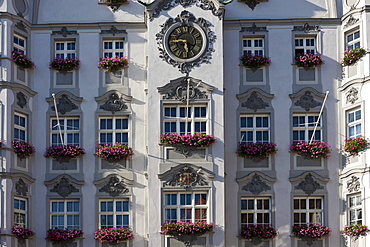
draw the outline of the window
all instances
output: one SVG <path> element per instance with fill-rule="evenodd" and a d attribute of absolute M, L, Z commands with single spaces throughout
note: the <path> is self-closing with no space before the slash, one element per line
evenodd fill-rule
<path fill-rule="evenodd" d="M 243 143 L 250 143 L 259 142 L 268 143 L 270 140 L 270 119 L 269 115 L 245 115 L 240 116 L 240 142 Z"/>
<path fill-rule="evenodd" d="M 348 197 L 348 210 L 349 224 L 362 224 L 362 202 L 361 195 L 352 195 Z"/>
<path fill-rule="evenodd" d="M 243 41 L 243 55 L 247 54 L 250 55 L 264 55 L 264 39 L 262 38 L 244 38 Z"/>
<path fill-rule="evenodd" d="M 350 33 L 346 35 L 346 48 L 349 49 L 359 48 L 360 46 L 360 31 L 357 31 Z"/>
<path fill-rule="evenodd" d="M 207 134 L 207 122 L 208 118 L 207 117 L 208 113 L 207 111 L 207 107 L 203 105 L 193 105 L 188 107 L 181 105 L 183 106 L 164 106 L 164 133 L 177 133 L 181 134 L 192 133 L 202 133 Z"/>
<path fill-rule="evenodd" d="M 50 204 L 51 210 L 51 228 L 55 228 L 64 229 L 66 228 L 71 229 L 80 229 L 80 204 L 79 200 L 51 200 L 51 206 Z"/>
<path fill-rule="evenodd" d="M 65 145 L 69 145 L 80 146 L 80 133 L 79 135 L 80 127 L 80 123 L 79 118 L 59 118 L 60 127 L 61 133 L 62 134 L 60 135 L 58 126 L 58 122 L 56 118 L 52 118 L 51 121 L 51 144 L 54 145 L 62 145 L 61 139 L 61 135 L 62 135 L 63 140 Z"/>
<path fill-rule="evenodd" d="M 56 41 L 55 44 L 55 57 L 59 57 L 64 59 L 68 57 L 68 58 L 75 59 L 76 57 L 76 45 L 75 41 Z"/>
<path fill-rule="evenodd" d="M 362 135 L 361 114 L 361 109 L 356 109 L 358 110 L 354 110 L 347 112 L 347 114 L 348 138 L 351 139 L 358 137 Z"/>
<path fill-rule="evenodd" d="M 300 141 L 309 142 L 314 132 L 314 130 L 316 123 L 318 119 L 318 114 L 295 114 L 292 119 L 293 121 L 293 141 Z M 317 126 L 313 140 L 321 141 L 322 135 L 321 118 Z"/>
<path fill-rule="evenodd" d="M 294 225 L 298 225 L 310 223 L 323 225 L 323 198 L 321 197 L 295 197 L 294 200 Z"/>
<path fill-rule="evenodd" d="M 295 56 L 299 55 L 303 55 L 308 53 L 315 54 L 316 52 L 316 42 L 314 37 L 296 37 L 295 40 Z"/>
<path fill-rule="evenodd" d="M 16 226 L 23 227 L 27 227 L 27 200 L 22 198 L 15 197 L 14 200 L 14 225 Z"/>
<path fill-rule="evenodd" d="M 15 113 L 14 116 L 14 141 L 21 141 L 26 142 L 27 140 L 27 117 L 24 115 L 17 113 Z"/>
<path fill-rule="evenodd" d="M 164 222 L 190 222 L 208 221 L 208 194 L 205 192 L 195 192 L 193 193 L 165 193 L 164 196 Z"/>
<path fill-rule="evenodd" d="M 116 56 L 120 57 L 124 56 L 124 41 L 122 40 L 106 40 L 108 41 L 103 41 L 103 57 L 110 57 L 108 58 L 116 57 Z"/>
<path fill-rule="evenodd" d="M 269 198 L 242 198 L 241 201 L 241 224 L 243 225 L 256 224 L 263 224 L 270 225 L 271 223 L 271 199 Z"/>
<path fill-rule="evenodd" d="M 17 51 L 22 52 L 25 54 L 26 54 L 26 39 L 18 35 L 14 34 L 13 47 L 13 51 Z"/>
<path fill-rule="evenodd" d="M 110 200 L 100 200 L 99 211 L 99 219 L 100 227 L 107 227 L 112 228 L 123 227 L 128 228 L 129 226 L 129 201 L 126 199 L 114 199 Z"/>
<path fill-rule="evenodd" d="M 112 117 L 108 118 L 100 118 L 99 121 L 99 143 L 102 144 L 110 144 L 121 143 L 128 144 L 128 133 L 129 127 L 128 118 L 118 117 Z"/>

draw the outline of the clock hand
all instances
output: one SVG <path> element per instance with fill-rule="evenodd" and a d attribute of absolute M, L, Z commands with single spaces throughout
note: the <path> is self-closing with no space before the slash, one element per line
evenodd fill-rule
<path fill-rule="evenodd" d="M 170 43 L 172 42 L 173 43 L 182 42 L 186 44 L 187 42 L 187 40 L 182 39 L 179 39 L 175 40 L 171 40 Z"/>
<path fill-rule="evenodd" d="M 188 51 L 188 46 L 186 42 L 184 44 L 184 48 L 187 53 Z"/>

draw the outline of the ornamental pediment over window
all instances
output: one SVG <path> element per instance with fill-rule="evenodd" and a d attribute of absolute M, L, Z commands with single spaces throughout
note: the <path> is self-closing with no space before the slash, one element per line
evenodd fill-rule
<path fill-rule="evenodd" d="M 313 109 L 315 109 L 319 110 L 321 107 L 325 97 L 325 94 L 319 92 L 313 88 L 309 87 L 307 87 L 302 89 L 296 93 L 292 94 L 289 95 L 292 101 L 292 108 L 295 109 L 299 109 L 299 110 L 303 109 L 308 112 L 309 111 Z"/>
<path fill-rule="evenodd" d="M 318 190 L 323 191 L 321 190 L 325 190 L 327 182 L 328 182 L 330 178 L 322 176 L 312 171 L 307 171 L 295 177 L 290 177 L 289 180 L 292 184 L 295 191 L 302 191 L 309 196 L 313 194 Z"/>
<path fill-rule="evenodd" d="M 97 97 L 95 97 L 95 99 L 98 104 L 98 111 L 108 111 L 114 114 L 117 112 L 131 112 L 131 106 L 132 96 L 129 96 L 122 93 L 116 90 L 110 90 L 101 96 Z"/>
<path fill-rule="evenodd" d="M 173 167 L 169 170 L 163 173 L 158 175 L 159 179 L 164 182 L 161 183 L 164 188 L 184 188 L 184 189 L 200 187 L 202 188 L 207 187 L 211 187 L 211 183 L 215 176 L 215 174 L 201 167 L 196 166 L 191 164 L 182 164 L 175 167 Z"/>
<path fill-rule="evenodd" d="M 210 99 L 210 95 L 215 88 L 204 83 L 200 80 L 190 77 L 182 77 L 174 80 L 162 87 L 157 88 L 158 92 L 162 95 L 162 99 L 170 101 L 170 100 L 175 101 L 187 102 L 188 100 L 192 102 L 193 101 L 208 100 Z"/>
<path fill-rule="evenodd" d="M 81 195 L 81 188 L 85 183 L 84 181 L 78 180 L 67 174 L 62 174 L 51 180 L 47 181 L 44 182 L 45 186 L 48 187 L 48 191 L 51 192 L 56 193 L 60 196 L 64 198 L 76 193 Z"/>
<path fill-rule="evenodd" d="M 268 110 L 272 109 L 271 104 L 271 102 L 274 96 L 273 94 L 270 94 L 258 88 L 253 88 L 242 94 L 235 95 L 239 101 L 239 108 L 245 110 L 250 110 L 254 112 L 260 111 L 265 109 Z"/>
<path fill-rule="evenodd" d="M 248 192 L 253 194 L 253 195 L 257 196 L 263 192 L 270 193 L 273 191 L 273 185 L 276 181 L 276 178 L 271 177 L 261 172 L 253 172 L 243 177 L 235 179 L 240 186 L 240 190 L 244 192 Z"/>
<path fill-rule="evenodd" d="M 76 96 L 70 92 L 68 91 L 61 91 L 56 94 L 55 95 L 48 98 L 46 100 L 50 106 L 50 110 L 54 112 L 57 110 L 61 115 L 74 111 L 80 111 L 80 107 L 79 107 L 83 100 L 83 98 L 81 97 Z M 54 101 L 54 96 L 55 98 L 55 104 Z"/>
<path fill-rule="evenodd" d="M 109 194 L 110 196 L 114 197 L 122 195 L 130 195 L 130 191 L 129 186 L 132 186 L 134 181 L 126 178 L 117 174 L 110 174 L 104 178 L 96 181 L 93 183 L 99 188 L 98 192 L 105 194 Z"/>

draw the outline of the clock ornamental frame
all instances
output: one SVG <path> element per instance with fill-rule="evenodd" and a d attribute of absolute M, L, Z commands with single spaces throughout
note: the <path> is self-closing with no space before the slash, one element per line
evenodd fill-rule
<path fill-rule="evenodd" d="M 188 75 L 194 67 L 198 67 L 203 63 L 210 63 L 214 49 L 213 50 L 212 45 L 216 39 L 215 33 L 209 29 L 210 24 L 205 19 L 201 18 L 196 19 L 194 15 L 184 9 L 175 19 L 170 18 L 161 26 L 162 28 L 160 32 L 156 34 L 156 38 L 160 55 L 159 57 L 171 65 L 178 68 L 181 73 Z"/>

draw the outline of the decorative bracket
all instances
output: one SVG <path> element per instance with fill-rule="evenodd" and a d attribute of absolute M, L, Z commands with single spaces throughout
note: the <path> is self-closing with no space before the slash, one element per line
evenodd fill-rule
<path fill-rule="evenodd" d="M 311 195 L 319 189 L 324 189 L 324 186 L 323 186 L 315 180 L 318 180 L 323 183 L 327 183 L 329 180 L 329 178 L 326 178 L 321 176 L 314 172 L 305 172 L 300 175 L 296 177 L 292 178 L 289 179 L 291 183 L 296 183 L 297 185 L 293 188 L 303 190 L 307 195 Z"/>
<path fill-rule="evenodd" d="M 316 32 L 320 31 L 319 26 L 310 26 L 307 22 L 302 25 L 304 26 L 294 26 L 293 31 L 303 31 L 305 33 Z"/>
<path fill-rule="evenodd" d="M 25 108 L 23 107 L 26 106 L 27 102 L 27 99 L 24 93 L 22 92 L 18 92 L 16 95 L 16 97 L 18 101 L 17 100 L 17 105 L 21 107 L 21 108 Z"/>
<path fill-rule="evenodd" d="M 299 106 L 307 111 L 310 111 L 311 109 L 321 105 L 321 102 L 320 102 L 315 99 L 322 100 L 323 100 L 326 94 L 320 93 L 313 88 L 309 87 L 305 87 L 307 88 L 304 88 L 298 92 L 293 94 L 288 95 L 293 100 L 291 101 L 295 101 L 294 106 Z"/>
<path fill-rule="evenodd" d="M 346 96 L 347 103 L 350 102 L 348 103 L 354 104 L 358 99 L 358 90 L 356 88 L 352 87 L 348 92 Z"/>
<path fill-rule="evenodd" d="M 248 108 L 254 111 L 255 112 L 258 110 L 265 109 L 270 107 L 270 103 L 274 96 L 273 94 L 269 94 L 262 90 L 258 88 L 253 88 L 244 93 L 236 95 L 237 99 L 241 102 L 240 106 L 243 108 Z"/>
<path fill-rule="evenodd" d="M 350 191 L 350 193 L 359 191 L 360 187 L 360 183 L 359 178 L 355 176 L 351 176 L 351 179 L 347 181 L 347 189 L 349 193 Z"/>
<path fill-rule="evenodd" d="M 60 31 L 52 31 L 52 35 L 62 35 L 63 37 L 67 37 L 69 35 L 78 35 L 77 31 L 68 31 L 66 27 L 62 27 Z"/>
<path fill-rule="evenodd" d="M 55 95 L 57 104 L 57 109 L 59 113 L 63 115 L 67 113 L 68 112 L 78 109 L 77 103 L 78 104 L 82 103 L 83 99 L 82 97 L 78 97 L 67 91 L 63 91 L 59 92 Z M 55 112 L 54 102 L 53 97 L 46 98 L 47 102 L 51 105 L 51 110 Z"/>
<path fill-rule="evenodd" d="M 69 175 L 67 174 L 62 174 L 49 181 L 44 181 L 45 186 L 49 187 L 53 186 L 50 190 L 50 192 L 55 192 L 64 198 L 69 196 L 72 193 L 76 192 L 80 192 L 80 190 L 75 186 L 80 186 L 84 185 L 84 181 L 80 181 L 75 179 Z"/>
<path fill-rule="evenodd" d="M 100 105 L 99 109 L 101 109 L 105 111 L 109 111 L 113 114 L 120 111 L 126 111 L 130 108 L 128 104 L 132 101 L 132 97 L 127 95 L 123 94 L 116 90 L 110 90 L 101 96 L 97 97 L 95 97 L 96 102 Z"/>
<path fill-rule="evenodd" d="M 250 182 L 248 182 L 244 187 L 243 185 L 242 190 L 248 191 L 255 195 L 256 196 L 260 194 L 262 192 L 267 190 L 271 190 L 271 187 L 267 185 L 267 183 L 266 182 L 261 180 L 262 177 L 260 175 L 256 174 L 255 174 Z"/>

